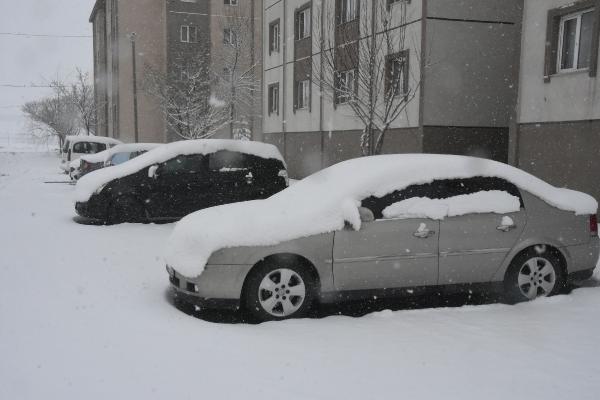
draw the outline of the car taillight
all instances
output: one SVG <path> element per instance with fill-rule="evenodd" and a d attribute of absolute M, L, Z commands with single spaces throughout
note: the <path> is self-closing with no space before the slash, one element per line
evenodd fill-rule
<path fill-rule="evenodd" d="M 590 218 L 590 232 L 591 236 L 598 236 L 598 224 L 597 215 L 591 215 Z"/>

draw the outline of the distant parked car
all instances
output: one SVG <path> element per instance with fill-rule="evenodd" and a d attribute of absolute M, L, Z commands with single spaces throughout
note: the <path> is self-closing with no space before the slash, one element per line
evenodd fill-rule
<path fill-rule="evenodd" d="M 285 162 L 276 147 L 265 143 L 209 139 L 171 143 L 163 145 L 122 164 L 94 171 L 81 178 L 76 185 L 76 213 L 85 218 L 111 223 L 175 220 L 199 209 L 235 202 L 266 198 L 286 188 L 288 183 Z"/>
<path fill-rule="evenodd" d="M 304 179 L 266 200 L 226 205 L 199 211 L 181 220 L 170 237 L 166 259 L 170 282 L 180 301 L 206 307 L 244 307 L 262 321 L 304 316 L 314 302 L 335 302 L 352 299 L 408 295 L 441 288 L 456 290 L 494 289 L 504 293 L 511 303 L 559 293 L 568 280 L 589 278 L 598 260 L 599 244 L 596 214 L 598 203 L 587 194 L 554 187 L 516 168 L 493 161 L 461 156 L 414 154 L 367 157 L 343 162 Z"/>
<path fill-rule="evenodd" d="M 67 136 L 61 149 L 61 163 L 60 168 L 67 174 L 70 172 L 71 162 L 78 159 L 82 156 L 98 153 L 108 149 L 118 144 L 122 144 L 122 142 L 112 138 L 96 136 Z"/>
<path fill-rule="evenodd" d="M 92 171 L 106 167 L 121 164 L 161 145 L 154 143 L 133 143 L 129 144 L 123 144 L 117 145 L 107 150 L 95 154 L 82 156 L 77 164 L 73 166 L 70 172 L 71 178 L 76 180 Z"/>

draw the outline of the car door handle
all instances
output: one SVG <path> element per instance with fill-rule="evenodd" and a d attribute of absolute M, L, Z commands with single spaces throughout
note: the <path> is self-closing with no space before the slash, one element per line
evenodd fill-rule
<path fill-rule="evenodd" d="M 499 230 L 503 232 L 507 232 L 511 230 L 516 228 L 516 225 L 512 224 L 510 225 L 503 225 L 497 226 L 497 230 Z"/>
<path fill-rule="evenodd" d="M 426 229 L 424 230 L 419 230 L 413 233 L 413 237 L 414 236 L 418 238 L 427 238 L 432 236 L 435 235 L 436 232 L 432 230 Z"/>

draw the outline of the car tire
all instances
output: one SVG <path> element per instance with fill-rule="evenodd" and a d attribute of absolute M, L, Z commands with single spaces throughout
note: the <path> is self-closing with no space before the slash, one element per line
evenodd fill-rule
<path fill-rule="evenodd" d="M 114 200 L 109 207 L 107 218 L 107 222 L 110 224 L 115 224 L 137 222 L 144 222 L 146 218 L 145 209 L 139 201 L 133 197 L 127 196 L 121 196 Z"/>
<path fill-rule="evenodd" d="M 243 305 L 248 312 L 259 321 L 271 321 L 305 317 L 310 310 L 314 301 L 316 292 L 316 283 L 312 273 L 301 263 L 287 262 L 283 264 L 265 263 L 252 270 L 244 286 L 243 299 Z"/>
<path fill-rule="evenodd" d="M 556 295 L 562 291 L 565 285 L 565 278 L 563 268 L 563 262 L 556 252 L 549 249 L 544 245 L 538 245 L 527 249 L 516 256 L 511 263 L 505 276 L 504 287 L 505 296 L 508 303 L 513 304 L 521 302 L 533 300 L 538 297 L 543 297 Z"/>

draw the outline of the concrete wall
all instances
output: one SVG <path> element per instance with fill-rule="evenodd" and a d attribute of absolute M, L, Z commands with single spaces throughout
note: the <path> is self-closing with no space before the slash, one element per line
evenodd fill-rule
<path fill-rule="evenodd" d="M 243 115 L 252 131 L 253 140 L 262 140 L 262 74 L 263 70 L 262 63 L 262 22 L 263 0 L 252 0 L 238 1 L 238 6 L 225 5 L 222 0 L 205 1 L 210 4 L 210 28 L 211 62 L 212 68 L 216 73 L 220 74 L 225 66 L 230 63 L 232 58 L 229 46 L 223 44 L 223 32 L 225 28 L 232 28 L 242 36 L 244 50 L 240 53 L 241 57 L 239 71 L 244 71 L 250 69 L 254 66 L 255 75 L 258 85 L 253 102 L 246 104 L 240 101 L 237 105 L 239 115 Z M 231 127 L 227 126 L 220 131 L 216 137 L 231 138 Z"/>
<path fill-rule="evenodd" d="M 573 4 L 573 0 L 525 0 L 521 49 L 521 64 L 519 90 L 518 129 L 516 136 L 516 158 L 518 166 L 553 184 L 587 192 L 600 199 L 600 181 L 597 176 L 600 169 L 600 121 L 599 82 L 597 77 L 590 77 L 587 69 L 568 73 L 559 73 L 551 76 L 549 82 L 544 82 L 544 71 L 548 10 Z"/>
<path fill-rule="evenodd" d="M 93 59 L 94 65 L 94 90 L 96 109 L 96 135 L 101 136 L 108 136 L 108 96 L 107 67 L 107 33 L 106 8 L 104 0 L 99 0 L 95 6 L 90 21 L 93 25 L 93 47 L 94 55 Z"/>
<path fill-rule="evenodd" d="M 512 115 L 517 94 L 518 70 L 519 55 L 515 50 L 518 43 L 520 10 L 519 1 L 513 0 L 463 0 L 454 2 L 450 8 L 447 1 L 431 0 L 427 2 L 425 66 L 424 79 L 423 126 L 499 127 L 508 127 Z"/>
<path fill-rule="evenodd" d="M 519 160 L 519 167 L 559 187 L 566 187 L 588 193 L 600 200 L 600 120 L 589 120 L 587 121 L 541 123 L 526 124 L 520 125 L 518 138 Z"/>
<path fill-rule="evenodd" d="M 587 69 L 568 73 L 560 73 L 553 75 L 548 83 L 544 83 L 544 69 L 546 34 L 548 10 L 572 4 L 574 0 L 525 0 L 522 46 L 521 69 L 520 76 L 519 123 L 574 121 L 596 119 L 600 119 L 600 80 L 596 77 L 589 77 Z"/>
<path fill-rule="evenodd" d="M 312 59 L 305 59 L 311 52 L 298 51 L 299 42 L 294 40 L 294 16 L 297 9 L 307 4 L 307 0 L 265 0 L 264 5 L 263 30 L 264 92 L 263 100 L 265 141 L 277 144 L 285 154 L 292 177 L 302 177 L 336 162 L 361 155 L 360 140 L 363 124 L 355 115 L 349 105 L 342 104 L 334 105 L 332 93 L 319 85 L 317 77 L 311 85 L 311 103 L 308 109 L 294 109 L 294 76 L 298 74 L 299 68 L 306 68 L 305 64 L 312 65 L 312 75 L 318 77 L 321 63 L 319 41 L 321 33 L 321 15 L 324 15 L 325 36 L 334 32 L 332 19 L 335 18 L 334 1 L 315 0 L 311 3 L 312 17 Z M 403 114 L 394 121 L 384 144 L 383 152 L 419 152 L 421 147 L 419 124 L 419 102 L 421 19 L 421 2 L 414 1 L 404 9 L 404 4 L 392 6 L 393 24 L 387 28 L 400 32 L 401 22 L 406 23 L 404 48 L 393 48 L 392 53 L 410 47 L 409 83 L 416 93 Z M 361 1 L 360 22 L 360 40 L 368 40 L 370 33 L 371 1 Z M 281 34 L 280 51 L 269 53 L 268 41 L 269 23 L 279 19 Z M 279 82 L 279 113 L 268 115 L 267 94 L 268 86 Z M 405 19 L 401 21 L 400 14 L 405 10 Z M 386 0 L 377 0 L 384 4 Z"/>
<path fill-rule="evenodd" d="M 164 71 L 166 67 L 166 10 L 165 3 L 152 0 L 139 0 L 135 1 L 119 0 L 119 36 L 119 137 L 123 142 L 135 142 L 134 117 L 132 46 L 128 34 L 136 32 L 136 68 L 138 99 L 138 125 L 140 142 L 162 142 L 166 141 L 164 119 L 155 99 L 148 95 L 142 90 L 144 82 L 144 67 L 146 63 Z"/>

